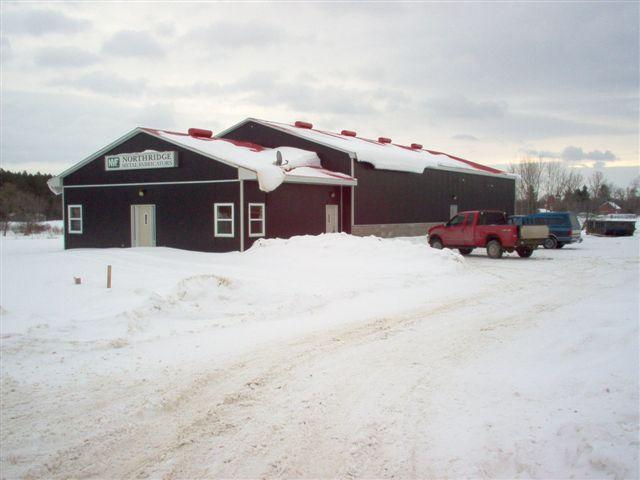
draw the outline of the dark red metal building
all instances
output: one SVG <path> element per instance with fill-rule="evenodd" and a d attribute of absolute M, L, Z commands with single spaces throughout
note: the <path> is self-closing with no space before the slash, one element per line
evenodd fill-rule
<path fill-rule="evenodd" d="M 254 119 L 247 119 L 214 137 L 210 131 L 192 128 L 186 133 L 137 128 L 51 180 L 50 189 L 63 195 L 66 248 L 161 246 L 203 251 L 245 250 L 258 238 L 287 238 L 295 235 L 341 232 L 387 236 L 423 235 L 431 224 L 446 220 L 459 209 L 501 209 L 513 214 L 516 180 L 509 174 L 456 157 L 423 149 L 421 145 L 399 146 L 386 137 L 375 140 L 358 137 L 354 131 L 330 132 L 313 129 L 311 124 L 301 122 L 291 125 Z"/>

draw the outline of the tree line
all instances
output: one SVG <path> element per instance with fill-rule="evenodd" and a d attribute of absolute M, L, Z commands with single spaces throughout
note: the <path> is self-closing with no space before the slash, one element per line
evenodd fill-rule
<path fill-rule="evenodd" d="M 61 196 L 54 195 L 47 186 L 47 182 L 53 175 L 40 173 L 12 172 L 0 168 L 0 219 L 5 229 L 8 221 L 31 222 L 37 222 L 49 220 L 57 220 L 62 218 L 62 210 Z"/>
<path fill-rule="evenodd" d="M 542 208 L 555 211 L 566 211 L 594 213 L 603 202 L 612 201 L 622 208 L 622 212 L 640 214 L 640 176 L 634 178 L 626 188 L 614 187 L 611 183 L 606 181 L 604 175 L 601 171 L 595 171 L 587 178 L 573 169 L 567 167 L 559 161 L 546 161 L 525 157 L 519 163 L 510 165 L 510 172 L 516 174 L 520 177 L 516 182 L 516 213 L 521 214 L 535 213 Z"/>

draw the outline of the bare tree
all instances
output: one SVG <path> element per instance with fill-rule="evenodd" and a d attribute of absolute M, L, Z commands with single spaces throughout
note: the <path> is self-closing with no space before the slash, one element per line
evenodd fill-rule
<path fill-rule="evenodd" d="M 588 180 L 589 188 L 592 198 L 597 199 L 600 195 L 602 187 L 605 182 L 604 174 L 600 171 L 594 171 Z"/>
<path fill-rule="evenodd" d="M 573 192 L 581 187 L 584 183 L 584 179 L 583 175 L 571 169 L 570 168 L 566 182 L 566 188 L 565 192 Z"/>
<path fill-rule="evenodd" d="M 510 165 L 510 171 L 520 176 L 517 182 L 517 198 L 522 201 L 523 213 L 535 213 L 537 209 L 544 169 L 544 164 L 541 158 L 534 160 L 527 156 L 521 159 L 519 163 Z"/>

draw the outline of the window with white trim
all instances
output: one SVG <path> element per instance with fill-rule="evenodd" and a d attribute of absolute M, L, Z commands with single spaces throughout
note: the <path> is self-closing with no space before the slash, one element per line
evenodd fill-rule
<path fill-rule="evenodd" d="M 234 203 L 214 203 L 214 236 L 219 237 L 234 237 Z"/>
<path fill-rule="evenodd" d="M 265 236 L 265 203 L 249 203 L 248 206 L 249 233 L 249 237 L 261 237 Z"/>
<path fill-rule="evenodd" d="M 82 205 L 68 205 L 67 217 L 68 225 L 68 233 L 75 234 L 83 234 L 83 228 Z"/>

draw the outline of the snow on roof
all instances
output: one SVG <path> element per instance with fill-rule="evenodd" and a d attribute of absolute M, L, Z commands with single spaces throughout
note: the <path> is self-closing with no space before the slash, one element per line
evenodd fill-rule
<path fill-rule="evenodd" d="M 451 155 L 442 152 L 378 141 L 356 136 L 351 132 L 347 135 L 310 128 L 300 127 L 293 125 L 271 121 L 250 118 L 244 121 L 253 121 L 311 141 L 326 145 L 355 155 L 357 161 L 369 163 L 377 169 L 423 173 L 424 168 L 467 171 L 471 173 L 479 173 L 512 177 L 517 177 L 512 174 Z"/>
<path fill-rule="evenodd" d="M 192 135 L 186 133 L 139 127 L 117 141 L 70 168 L 58 176 L 51 179 L 48 183 L 50 189 L 57 194 L 62 193 L 62 178 L 95 159 L 133 135 L 141 131 L 234 167 L 245 169 L 255 173 L 261 190 L 268 192 L 273 191 L 285 181 L 353 185 L 357 183 L 353 177 L 324 169 L 319 158 L 315 152 L 289 147 L 268 148 L 254 143 L 220 138 Z"/>
<path fill-rule="evenodd" d="M 612 201 L 606 201 L 599 207 L 601 208 L 607 205 L 617 210 L 619 210 L 622 208 L 614 202 Z"/>
<path fill-rule="evenodd" d="M 284 181 L 287 174 L 300 168 L 311 167 L 321 168 L 321 162 L 316 153 L 292 147 L 281 147 L 273 149 L 249 142 L 211 137 L 194 136 L 184 133 L 144 128 L 142 130 L 173 143 L 178 144 L 212 157 L 256 173 L 260 189 L 266 192 L 273 191 Z M 279 152 L 281 156 L 281 165 L 276 165 Z M 303 173 L 299 172 L 293 176 L 299 176 Z M 312 177 L 319 178 L 318 174 Z"/>

